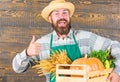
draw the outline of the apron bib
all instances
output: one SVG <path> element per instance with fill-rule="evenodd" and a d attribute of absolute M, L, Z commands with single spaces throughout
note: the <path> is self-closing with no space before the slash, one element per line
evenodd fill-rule
<path fill-rule="evenodd" d="M 79 47 L 75 38 L 74 34 L 73 33 L 73 37 L 75 44 L 64 45 L 52 47 L 52 45 L 53 35 L 51 35 L 50 45 L 50 49 L 53 50 L 66 50 L 68 56 L 71 60 L 72 61 L 73 61 L 78 58 L 81 58 L 81 53 Z M 56 78 L 53 79 L 52 76 L 52 72 L 50 75 L 50 82 L 56 82 Z M 51 55 L 51 50 L 50 53 Z"/>

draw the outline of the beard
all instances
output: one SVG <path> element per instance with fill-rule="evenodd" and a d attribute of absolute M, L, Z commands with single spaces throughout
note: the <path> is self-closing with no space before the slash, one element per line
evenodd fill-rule
<path fill-rule="evenodd" d="M 68 34 L 71 28 L 71 21 L 69 22 L 65 19 L 62 19 L 58 20 L 55 24 L 52 20 L 52 24 L 51 24 L 53 28 L 58 34 L 62 35 L 66 34 L 64 35 Z M 65 24 L 65 26 L 61 26 L 57 25 L 62 21 L 65 21 L 66 26 Z"/>

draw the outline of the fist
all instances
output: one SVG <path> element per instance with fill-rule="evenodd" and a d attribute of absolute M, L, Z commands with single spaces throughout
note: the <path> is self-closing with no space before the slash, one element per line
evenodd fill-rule
<path fill-rule="evenodd" d="M 31 40 L 26 52 L 28 56 L 34 56 L 39 55 L 40 51 L 40 44 L 39 43 L 35 43 L 36 40 L 34 34 L 32 37 L 32 40 Z"/>
<path fill-rule="evenodd" d="M 117 74 L 113 72 L 108 76 L 107 81 L 114 82 L 120 82 L 120 76 Z"/>

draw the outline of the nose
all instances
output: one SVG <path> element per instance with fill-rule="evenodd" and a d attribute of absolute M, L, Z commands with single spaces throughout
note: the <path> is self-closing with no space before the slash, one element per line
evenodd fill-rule
<path fill-rule="evenodd" d="M 64 18 L 64 14 L 62 12 L 59 16 L 60 19 Z"/>

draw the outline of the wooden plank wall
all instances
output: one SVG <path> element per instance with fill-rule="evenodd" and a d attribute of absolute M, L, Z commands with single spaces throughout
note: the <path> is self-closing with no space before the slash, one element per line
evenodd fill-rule
<path fill-rule="evenodd" d="M 26 72 L 21 74 L 18 74 L 13 71 L 12 66 L 11 67 L 13 57 L 17 54 L 16 53 L 20 52 L 25 48 L 28 46 L 30 39 L 31 41 L 31 36 L 34 35 L 38 38 L 42 37 L 41 36 L 46 34 L 52 31 L 50 24 L 45 21 L 41 16 L 39 13 L 40 13 L 43 8 L 44 7 L 52 0 L 0 0 L 0 82 L 33 82 L 31 81 L 38 82 L 45 82 L 45 77 L 38 77 L 36 73 L 36 70 L 32 69 L 30 69 Z M 120 26 L 120 1 L 118 0 L 67 0 L 74 3 L 76 8 L 74 16 L 72 18 L 72 26 L 74 29 L 78 29 L 91 31 L 103 36 L 116 40 L 120 41 L 120 32 L 119 34 Z"/>

